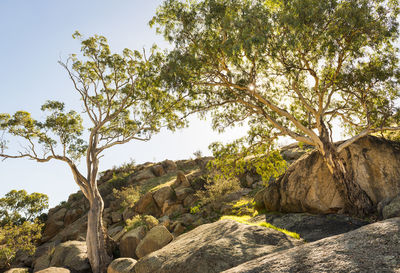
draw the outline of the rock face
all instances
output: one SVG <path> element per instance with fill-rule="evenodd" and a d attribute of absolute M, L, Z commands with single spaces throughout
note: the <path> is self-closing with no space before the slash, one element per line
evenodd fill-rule
<path fill-rule="evenodd" d="M 241 224 L 231 220 L 224 220 L 209 224 L 205 224 L 179 237 L 171 243 L 159 250 L 154 252 L 139 260 L 135 267 L 136 273 L 158 272 L 169 273 L 184 273 L 188 272 L 195 273 L 201 273 L 206 272 L 210 273 L 217 272 L 233 267 L 247 261 L 266 254 L 285 249 L 302 244 L 302 240 L 297 240 L 275 230 L 257 226 L 252 226 Z"/>
<path fill-rule="evenodd" d="M 375 223 L 347 233 L 323 239 L 316 242 L 307 244 L 274 254 L 264 256 L 240 265 L 223 272 L 226 273 L 236 273 L 285 272 L 302 272 L 306 273 L 333 272 L 368 272 L 399 272 L 400 266 L 400 218 L 394 218 L 384 221 Z"/>
<path fill-rule="evenodd" d="M 166 227 L 162 225 L 160 225 L 155 227 L 150 230 L 139 244 L 136 249 L 136 253 L 137 257 L 141 258 L 150 253 L 159 249 L 163 247 L 173 240 L 173 238 L 172 234 L 168 231 Z"/>
<path fill-rule="evenodd" d="M 131 258 L 120 258 L 113 261 L 112 262 L 108 267 L 107 269 L 107 273 L 130 273 L 130 272 L 134 273 L 134 269 L 133 268 L 137 261 Z"/>
<path fill-rule="evenodd" d="M 332 176 L 324 163 L 322 158 L 316 150 L 304 155 L 289 167 L 285 175 L 276 181 L 271 183 L 268 187 L 258 194 L 257 200 L 262 199 L 266 210 L 270 211 L 293 212 L 330 213 L 334 213 L 339 211 L 344 207 L 344 203 L 335 187 Z M 400 192 L 400 144 L 375 137 L 369 136 L 357 141 L 341 152 L 340 156 L 344 159 L 347 167 L 353 174 L 355 180 L 368 195 L 375 205 L 385 198 L 397 196 Z"/>
<path fill-rule="evenodd" d="M 298 233 L 300 237 L 304 239 L 308 242 L 316 241 L 328 237 L 348 232 L 359 228 L 365 225 L 369 224 L 369 222 L 360 220 L 349 216 L 332 214 L 328 215 L 313 215 L 306 213 L 290 213 L 286 214 L 267 214 L 265 221 L 277 227 Z"/>

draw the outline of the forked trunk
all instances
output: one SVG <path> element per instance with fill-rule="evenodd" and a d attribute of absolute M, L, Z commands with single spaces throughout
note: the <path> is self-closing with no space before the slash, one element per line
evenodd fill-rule
<path fill-rule="evenodd" d="M 340 194 L 344 201 L 345 205 L 345 209 L 349 214 L 361 217 L 365 217 L 373 212 L 373 204 L 371 200 L 364 190 L 355 182 L 352 172 L 347 170 L 334 145 L 328 141 L 324 141 L 323 144 L 324 147 L 323 156 L 325 162 L 333 176 L 335 185 Z"/>
<path fill-rule="evenodd" d="M 101 196 L 97 189 L 93 195 L 93 200 L 89 200 L 90 206 L 88 217 L 88 224 L 86 241 L 88 258 L 91 265 L 92 271 L 94 273 L 103 273 L 107 272 L 107 266 L 111 261 L 111 257 L 107 253 L 106 236 L 102 221 L 102 215 L 104 204 Z"/>

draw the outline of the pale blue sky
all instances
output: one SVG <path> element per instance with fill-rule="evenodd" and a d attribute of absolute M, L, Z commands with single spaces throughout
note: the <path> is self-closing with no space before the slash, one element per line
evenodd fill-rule
<path fill-rule="evenodd" d="M 25 110 L 31 112 L 35 118 L 40 118 L 39 106 L 49 99 L 65 101 L 68 107 L 80 110 L 79 100 L 65 72 L 56 61 L 66 59 L 69 54 L 78 52 L 80 47 L 78 42 L 70 37 L 77 29 L 85 36 L 99 34 L 107 37 L 112 50 L 118 52 L 124 48 L 137 49 L 150 46 L 155 43 L 162 47 L 166 46 L 161 37 L 147 26 L 161 0 L 71 0 L 67 1 L 49 0 L 0 0 L 0 7 L 0 113 L 12 113 L 19 110 Z M 244 128 L 229 131 L 223 136 L 211 131 L 209 122 L 199 121 L 194 118 L 190 128 L 173 133 L 163 132 L 156 136 L 151 141 L 144 143 L 132 143 L 110 150 L 101 161 L 100 170 L 106 170 L 114 165 L 118 166 L 132 158 L 138 163 L 149 161 L 161 161 L 165 159 L 185 159 L 191 157 L 196 150 L 202 150 L 204 154 L 208 154 L 207 147 L 211 142 L 219 140 L 229 141 L 244 133 Z M 66 165 L 61 162 L 53 162 L 42 164 L 26 160 L 7 160 L 0 163 L 0 197 L 12 189 L 25 189 L 29 192 L 41 192 L 49 195 L 51 207 L 67 199 L 68 195 L 78 190 Z"/>

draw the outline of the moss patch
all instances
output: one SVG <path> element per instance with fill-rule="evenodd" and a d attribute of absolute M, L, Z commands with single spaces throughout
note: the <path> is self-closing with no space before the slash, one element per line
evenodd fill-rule
<path fill-rule="evenodd" d="M 249 225 L 266 227 L 267 228 L 271 228 L 280 232 L 284 233 L 289 236 L 296 239 L 301 239 L 299 234 L 294 232 L 288 231 L 289 230 L 279 228 L 267 222 L 258 222 L 254 223 L 250 222 L 250 221 L 252 217 L 248 215 L 241 216 L 229 215 L 225 215 L 221 217 L 220 220 L 224 220 L 227 219 L 237 221 L 237 222 Z"/>

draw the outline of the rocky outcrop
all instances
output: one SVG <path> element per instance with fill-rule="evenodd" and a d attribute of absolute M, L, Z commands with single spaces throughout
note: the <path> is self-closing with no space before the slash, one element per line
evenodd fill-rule
<path fill-rule="evenodd" d="M 318 152 L 314 151 L 304 155 L 291 165 L 283 176 L 275 182 L 270 183 L 268 187 L 259 193 L 256 199 L 263 200 L 263 205 L 267 211 L 295 212 L 328 213 L 335 213 L 343 209 L 344 203 L 342 199 L 334 185 L 333 178 Z M 341 152 L 340 156 L 343 158 L 347 168 L 353 175 L 355 181 L 366 192 L 376 206 L 382 200 L 389 197 L 394 197 L 400 193 L 400 147 L 398 143 L 393 142 L 375 137 L 369 136 L 357 141 Z"/>
<path fill-rule="evenodd" d="M 202 273 L 206 272 L 210 273 L 217 272 L 233 267 L 247 261 L 266 254 L 285 249 L 302 244 L 301 240 L 293 239 L 285 234 L 272 229 L 256 226 L 252 226 L 241 224 L 231 220 L 223 220 L 210 224 L 206 224 L 198 227 L 178 237 L 171 243 L 159 250 L 154 252 L 139 260 L 135 267 L 135 273 L 161 272 L 166 273 L 184 273 L 188 272 L 197 273 Z"/>
<path fill-rule="evenodd" d="M 345 215 L 330 214 L 326 215 L 314 215 L 306 213 L 290 213 L 286 214 L 266 214 L 265 221 L 279 228 L 285 229 L 299 234 L 301 238 L 305 239 L 307 242 L 311 242 L 319 240 L 323 238 L 345 233 L 359 228 L 370 223 L 362 220 Z"/>
<path fill-rule="evenodd" d="M 115 260 L 108 266 L 107 271 L 107 273 L 134 273 L 134 265 L 135 265 L 137 261 L 135 259 L 129 258 L 120 258 Z"/>
<path fill-rule="evenodd" d="M 141 258 L 148 254 L 157 250 L 165 246 L 173 240 L 173 238 L 172 234 L 168 231 L 166 227 L 162 225 L 160 225 L 151 229 L 142 240 L 141 240 L 136 249 L 136 253 L 137 257 Z"/>
<path fill-rule="evenodd" d="M 368 225 L 361 228 L 344 234 L 331 237 L 283 251 L 258 258 L 225 271 L 223 273 L 249 273 L 274 272 L 278 273 L 289 272 L 309 273 L 330 272 L 350 272 L 354 273 L 358 272 L 362 273 L 377 272 L 399 272 L 400 264 L 400 218 L 393 218 L 383 221 Z"/>

